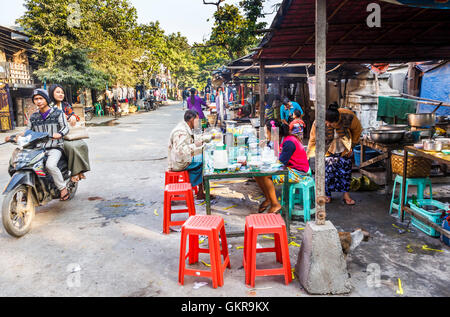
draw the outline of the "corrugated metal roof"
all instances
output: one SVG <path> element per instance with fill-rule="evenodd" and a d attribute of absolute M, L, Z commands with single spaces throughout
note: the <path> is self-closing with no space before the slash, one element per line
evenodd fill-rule
<path fill-rule="evenodd" d="M 399 5 L 377 0 L 327 0 L 328 10 L 327 61 L 331 63 L 350 62 L 357 63 L 420 61 L 442 59 L 450 59 L 450 10 L 429 9 Z M 284 0 L 280 9 L 271 26 L 271 30 L 264 38 L 259 47 L 254 59 L 278 61 L 303 62 L 315 63 L 315 0 Z M 381 27 L 368 27 L 367 19 L 371 12 L 366 11 L 370 3 L 378 3 L 381 8 Z"/>

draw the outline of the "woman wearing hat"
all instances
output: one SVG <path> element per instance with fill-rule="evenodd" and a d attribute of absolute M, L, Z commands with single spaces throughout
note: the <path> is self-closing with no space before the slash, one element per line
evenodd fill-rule
<path fill-rule="evenodd" d="M 85 173 L 90 171 L 89 154 L 88 144 L 82 140 L 76 140 L 70 141 L 66 140 L 64 143 L 64 150 L 68 160 L 69 169 L 71 172 L 73 182 L 77 182 L 83 179 L 86 179 Z M 74 112 L 71 105 L 67 101 L 65 92 L 62 86 L 55 84 L 50 87 L 49 92 L 50 98 L 53 106 L 63 111 L 71 127 L 74 127 L 80 119 Z"/>

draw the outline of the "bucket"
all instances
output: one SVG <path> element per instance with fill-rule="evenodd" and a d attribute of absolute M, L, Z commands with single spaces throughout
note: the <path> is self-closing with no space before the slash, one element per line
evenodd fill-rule
<path fill-rule="evenodd" d="M 364 152 L 365 150 L 365 159 L 366 161 L 374 158 L 380 155 L 380 154 L 378 151 L 365 147 Z M 359 145 L 355 147 L 353 151 L 354 152 L 355 166 L 360 166 L 361 162 L 360 163 L 361 155 L 361 146 Z"/>
<path fill-rule="evenodd" d="M 444 230 L 450 231 L 450 217 L 449 217 L 443 222 L 442 226 Z M 447 245 L 450 246 L 450 239 L 443 235 L 441 235 L 441 241 Z"/>

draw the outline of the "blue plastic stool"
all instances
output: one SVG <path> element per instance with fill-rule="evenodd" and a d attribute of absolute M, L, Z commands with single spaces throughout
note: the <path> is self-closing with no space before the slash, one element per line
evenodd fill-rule
<path fill-rule="evenodd" d="M 315 205 L 315 180 L 311 176 L 311 170 L 308 174 L 310 176 L 306 176 L 298 183 L 291 183 L 289 187 L 289 218 L 292 218 L 292 215 L 299 216 L 303 216 L 305 223 L 311 221 L 311 214 L 316 214 L 316 208 L 313 208 L 310 206 Z M 303 209 L 295 210 L 295 204 L 299 204 L 303 206 Z M 283 190 L 282 195 L 282 204 L 284 207 L 284 196 L 285 194 Z"/>
<path fill-rule="evenodd" d="M 417 200 L 424 200 L 424 192 L 426 187 L 429 186 L 430 190 L 430 199 L 432 199 L 432 184 L 430 178 L 406 178 L 406 187 L 405 192 L 408 193 L 409 186 L 417 186 Z M 402 186 L 403 180 L 403 176 L 397 175 L 394 183 L 391 203 L 390 207 L 389 214 L 392 214 L 393 210 L 394 209 L 398 211 L 398 216 L 401 217 L 400 207 L 401 203 L 401 199 L 403 190 Z M 397 184 L 401 185 L 400 186 L 400 191 L 399 195 L 398 202 L 395 196 L 396 188 Z"/>

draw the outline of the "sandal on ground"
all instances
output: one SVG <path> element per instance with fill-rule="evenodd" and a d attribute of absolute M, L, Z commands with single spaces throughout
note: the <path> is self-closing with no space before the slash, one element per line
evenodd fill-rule
<path fill-rule="evenodd" d="M 279 210 L 272 212 L 268 212 L 268 214 L 281 214 L 282 208 L 279 209 Z"/>
<path fill-rule="evenodd" d="M 76 183 L 80 181 L 80 180 L 79 176 L 73 176 L 72 178 L 71 176 L 71 181 L 74 183 Z"/>
<path fill-rule="evenodd" d="M 66 195 L 62 196 L 60 199 L 60 201 L 65 201 L 69 200 L 70 196 L 70 192 L 66 189 L 68 188 L 64 189 L 67 191 Z"/>
<path fill-rule="evenodd" d="M 356 205 L 356 202 L 352 199 L 348 200 L 344 198 L 343 200 L 342 198 L 343 203 L 348 206 L 352 206 Z"/>
<path fill-rule="evenodd" d="M 270 201 L 267 206 L 263 206 L 263 202 L 262 205 L 261 203 L 258 209 L 258 213 L 264 213 L 270 206 Z"/>
<path fill-rule="evenodd" d="M 329 204 L 332 202 L 332 198 L 331 197 L 327 197 L 326 199 L 326 203 Z"/>

